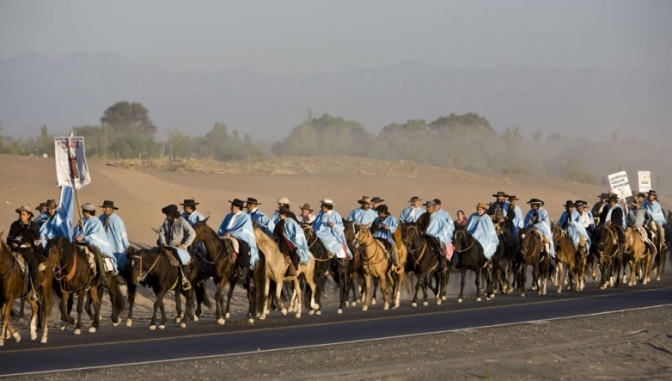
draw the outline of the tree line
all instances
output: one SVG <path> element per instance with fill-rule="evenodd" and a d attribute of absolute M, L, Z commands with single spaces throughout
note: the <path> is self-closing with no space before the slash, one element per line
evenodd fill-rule
<path fill-rule="evenodd" d="M 463 170 L 485 172 L 491 171 L 514 175 L 537 175 L 561 178 L 575 182 L 592 183 L 619 169 L 620 163 L 627 163 L 634 168 L 655 170 L 655 163 L 650 162 L 651 146 L 647 142 L 619 140 L 615 133 L 610 142 L 589 142 L 580 138 L 571 138 L 555 132 L 546 136 L 539 131 L 530 137 L 524 137 L 518 128 L 507 128 L 499 135 L 484 116 L 471 112 L 462 115 L 450 114 L 429 122 L 421 119 L 389 124 L 376 134 L 367 130 L 358 122 L 327 114 L 316 117 L 309 111 L 306 119 L 291 130 L 288 136 L 272 145 L 270 149 L 246 134 L 241 137 L 237 130 L 230 131 L 224 123 L 215 123 L 210 131 L 202 136 L 191 136 L 174 128 L 169 130 L 167 139 L 161 142 L 156 139 L 157 128 L 151 120 L 148 110 L 140 103 L 123 101 L 113 105 L 104 111 L 100 125 L 77 126 L 73 128 L 74 135 L 85 136 L 87 155 L 109 158 L 133 158 L 150 159 L 166 157 L 174 159 L 205 158 L 223 161 L 256 158 L 268 155 L 318 156 L 323 155 L 344 155 L 406 161 L 417 164 L 426 164 Z M 43 125 L 38 136 L 21 140 L 3 136 L 0 125 L 0 153 L 53 155 L 53 138 Z"/>

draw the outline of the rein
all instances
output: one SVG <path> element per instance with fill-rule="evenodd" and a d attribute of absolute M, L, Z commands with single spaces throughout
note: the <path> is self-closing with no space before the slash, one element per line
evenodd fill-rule
<path fill-rule="evenodd" d="M 379 250 L 374 250 L 374 255 L 370 257 L 365 255 L 362 256 L 365 261 L 366 261 L 368 266 L 370 267 L 371 266 L 382 262 L 386 259 L 384 250 L 381 249 L 382 253 L 382 258 L 379 260 L 375 262 L 371 262 L 378 254 Z M 357 239 L 356 240 L 365 247 L 364 253 L 366 253 L 366 248 L 367 248 L 373 245 L 377 245 L 377 244 L 369 232 L 370 240 L 371 242 L 367 244 L 366 242 L 362 242 L 361 240 Z"/>
<path fill-rule="evenodd" d="M 423 240 L 423 245 L 419 248 L 414 250 L 410 248 L 412 246 L 408 244 L 406 244 L 407 248 L 407 250 L 411 255 L 412 256 L 416 266 L 417 264 L 418 266 L 422 265 L 420 262 L 424 255 L 428 244 L 426 240 Z M 418 230 L 417 226 L 410 226 L 406 229 L 410 229 L 412 227 L 414 232 L 416 232 L 414 237 L 413 238 L 419 237 L 417 230 Z M 420 251 L 420 255 L 416 258 L 415 254 L 413 254 L 417 252 Z M 412 244 L 413 240 L 412 238 L 410 243 Z"/>
<path fill-rule="evenodd" d="M 465 252 L 471 249 L 474 245 L 476 241 L 477 240 L 473 239 L 472 240 L 471 244 L 467 247 L 463 249 L 458 248 L 456 244 L 455 246 L 455 250 L 459 252 Z M 456 233 L 465 238 L 460 239 L 459 241 L 456 239 L 457 242 L 461 242 L 464 240 L 466 240 L 466 232 L 462 231 L 459 231 Z"/>
<path fill-rule="evenodd" d="M 130 257 L 134 259 L 139 259 L 140 263 L 141 274 L 139 278 L 138 277 L 138 282 L 143 282 L 146 278 L 147 276 L 156 265 L 161 255 L 160 251 L 153 263 L 147 271 L 142 271 L 143 266 L 142 265 L 143 259 L 142 255 L 134 255 Z"/>

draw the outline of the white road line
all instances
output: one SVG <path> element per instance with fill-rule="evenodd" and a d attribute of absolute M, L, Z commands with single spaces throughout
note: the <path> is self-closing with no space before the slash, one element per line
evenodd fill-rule
<path fill-rule="evenodd" d="M 430 332 L 401 335 L 390 336 L 368 339 L 354 340 L 330 343 L 308 345 L 270 349 L 222 354 L 165 359 L 140 362 L 113 364 L 106 365 L 74 368 L 68 368 L 53 370 L 30 372 L 17 373 L 4 375 L 0 375 L 0 378 L 41 375 L 59 373 L 96 370 L 123 367 L 158 364 L 170 362 L 174 362 L 200 360 L 231 357 L 263 353 L 270 353 L 291 350 L 298 350 L 318 348 L 340 345 L 360 344 L 370 342 L 375 342 L 387 340 L 410 338 L 438 334 L 453 333 L 528 324 L 539 324 L 541 321 L 547 323 L 551 321 L 590 317 L 619 313 L 645 310 L 672 306 L 672 303 L 651 306 L 627 309 L 614 310 L 588 314 L 582 314 L 539 320 L 531 320 L 465 328 L 442 330 Z"/>

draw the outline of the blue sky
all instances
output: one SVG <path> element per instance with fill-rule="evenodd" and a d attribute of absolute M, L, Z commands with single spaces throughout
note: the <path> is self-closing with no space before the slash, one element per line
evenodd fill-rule
<path fill-rule="evenodd" d="M 577 68 L 624 69 L 636 68 L 655 71 L 669 71 L 672 66 L 672 1 L 306 1 L 123 1 L 0 1 L 0 58 L 7 59 L 31 50 L 50 55 L 67 54 L 82 50 L 94 52 L 109 51 L 119 53 L 139 63 L 156 64 L 173 70 L 247 68 L 267 74 L 302 76 L 367 67 L 383 66 L 404 60 L 411 60 L 448 67 L 471 68 L 513 65 Z"/>

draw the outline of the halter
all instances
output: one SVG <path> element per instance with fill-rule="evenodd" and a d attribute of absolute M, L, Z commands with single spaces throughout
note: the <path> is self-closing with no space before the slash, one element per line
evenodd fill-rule
<path fill-rule="evenodd" d="M 375 262 L 371 262 L 378 254 L 379 250 L 375 250 L 373 256 L 369 257 L 365 255 L 362 256 L 362 259 L 366 261 L 369 267 L 376 264 L 383 262 L 386 258 L 385 257 L 385 251 L 381 249 L 382 253 L 382 258 L 379 260 Z M 359 232 L 358 232 L 355 238 L 356 241 L 360 243 L 360 245 L 363 245 L 365 249 L 373 245 L 377 245 L 377 244 L 371 235 L 370 232 L 368 233 L 371 238 L 371 242 L 368 244 L 357 239 Z M 366 253 L 366 250 L 363 251 Z M 362 230 L 362 228 L 359 229 Z M 366 230 L 365 227 L 364 230 Z"/>
<path fill-rule="evenodd" d="M 456 250 L 459 252 L 465 252 L 471 249 L 474 245 L 476 241 L 477 240 L 473 239 L 470 245 L 467 247 L 463 249 L 459 249 L 456 244 L 456 246 L 455 249 Z M 462 240 L 466 240 L 467 236 L 466 237 L 467 232 L 463 230 L 459 230 L 455 233 L 456 235 L 460 234 L 458 235 L 465 237 L 461 240 L 459 240 L 460 243 Z M 457 238 L 456 240 L 456 243 L 458 242 Z"/>
<path fill-rule="evenodd" d="M 147 275 L 151 272 L 158 262 L 159 259 L 162 253 L 158 252 L 157 256 L 153 263 L 148 270 L 143 272 L 142 270 L 143 266 L 142 267 L 143 258 L 141 254 L 139 255 L 132 255 L 131 258 L 135 259 L 139 259 L 140 264 L 141 274 L 137 281 L 138 282 L 142 282 L 146 279 Z"/>
<path fill-rule="evenodd" d="M 91 266 L 87 271 L 86 279 L 81 286 L 77 287 L 74 289 L 66 288 L 65 285 L 70 283 L 73 277 L 75 276 L 77 268 L 77 261 L 76 257 L 78 253 L 74 246 L 73 249 L 72 259 L 64 264 L 57 263 L 54 270 L 54 279 L 59 282 L 59 286 L 62 292 L 72 293 L 76 293 L 86 288 L 91 286 L 90 283 L 94 278 L 88 279 L 89 275 L 93 274 Z M 72 267 L 68 273 L 68 274 L 63 275 L 63 270 L 72 262 Z M 103 269 L 99 269 L 99 277 L 105 276 Z M 60 278 L 57 274 L 61 274 Z M 63 249 L 59 246 L 62 251 Z M 61 260 L 63 259 L 61 255 Z"/>
<path fill-rule="evenodd" d="M 405 246 L 407 246 L 407 250 L 411 255 L 412 256 L 415 263 L 415 265 L 421 265 L 420 261 L 423 257 L 425 253 L 427 246 L 428 245 L 426 240 L 423 240 L 423 243 L 421 247 L 415 250 L 411 249 L 410 250 L 411 244 Z M 419 237 L 418 230 L 420 229 L 415 225 L 408 225 L 406 229 L 407 230 L 411 229 L 412 228 L 416 235 L 416 237 Z M 416 258 L 415 254 L 413 253 L 420 251 L 420 255 Z M 409 243 L 412 243 L 412 239 L 411 242 Z"/>

